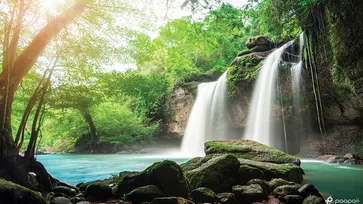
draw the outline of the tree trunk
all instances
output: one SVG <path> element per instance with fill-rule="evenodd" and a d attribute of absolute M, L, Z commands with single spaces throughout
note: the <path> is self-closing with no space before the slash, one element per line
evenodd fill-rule
<path fill-rule="evenodd" d="M 22 160 L 16 158 L 22 158 L 17 155 L 16 145 L 12 136 L 11 125 L 12 104 L 16 90 L 23 77 L 28 73 L 40 55 L 55 36 L 61 32 L 61 30 L 74 21 L 86 8 L 86 4 L 84 0 L 80 0 L 64 12 L 53 19 L 37 34 L 31 42 L 18 57 L 16 55 L 17 50 L 16 50 L 20 35 L 21 27 L 16 27 L 11 33 L 12 26 L 5 25 L 9 30 L 5 30 L 3 52 L 3 69 L 0 75 L 0 177 L 7 178 L 20 184 L 26 183 L 25 178 L 20 172 L 25 171 L 25 173 L 38 170 L 38 178 L 49 178 L 50 176 L 43 167 L 33 160 L 26 164 L 20 163 Z M 43 186 L 50 191 L 51 186 L 48 181 L 44 181 Z M 23 9 L 21 9 L 20 17 L 24 16 Z M 13 39 L 9 40 L 12 35 Z M 22 8 L 25 5 L 21 4 Z M 14 22 L 9 22 L 10 25 Z M 25 165 L 23 170 L 22 165 Z M 10 48 L 8 43 L 12 46 Z M 20 24 L 15 26 L 21 26 Z"/>
<path fill-rule="evenodd" d="M 90 110 L 83 110 L 82 112 L 83 116 L 89 127 L 90 133 L 90 145 L 89 150 L 91 153 L 93 152 L 96 145 L 98 141 L 98 138 L 96 128 L 91 115 L 89 111 Z"/>

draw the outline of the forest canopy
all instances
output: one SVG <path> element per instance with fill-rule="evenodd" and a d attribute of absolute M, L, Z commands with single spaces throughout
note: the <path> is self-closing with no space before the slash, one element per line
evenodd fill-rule
<path fill-rule="evenodd" d="M 175 18 L 168 16 L 168 8 L 179 8 L 181 5 L 174 1 L 161 3 L 166 9 L 165 16 L 158 16 L 151 6 L 142 1 L 134 4 L 130 1 L 121 0 L 111 1 L 106 5 L 100 0 L 86 0 L 82 1 L 68 0 L 57 1 L 45 0 L 30 1 L 18 0 L 16 1 L 3 1 L 0 5 L 2 14 L 6 16 L 0 24 L 3 41 L 2 70 L 1 79 L 7 88 L 14 89 L 14 101 L 0 102 L 4 109 L 11 112 L 11 120 L 4 114 L 2 126 L 3 134 L 11 134 L 21 151 L 25 151 L 35 133 L 38 141 L 31 147 L 45 151 L 67 152 L 72 151 L 92 151 L 98 145 L 106 144 L 118 146 L 136 144 L 149 143 L 156 139 L 162 130 L 163 108 L 174 87 L 179 84 L 201 75 L 219 75 L 226 70 L 239 51 L 244 50 L 246 40 L 255 35 L 267 35 L 273 39 L 298 35 L 301 31 L 300 25 L 303 21 L 302 17 L 309 7 L 317 3 L 313 0 L 287 1 L 248 1 L 241 9 L 215 0 L 208 6 L 193 5 L 193 1 L 184 1 L 184 9 L 191 11 L 190 16 Z M 13 77 L 15 81 L 12 85 L 6 78 L 8 71 L 16 69 L 17 63 L 24 66 L 8 76 Z M 20 59 L 29 48 L 34 54 L 29 62 Z M 39 37 L 46 28 L 53 25 L 51 32 Z M 37 46 L 32 46 L 35 40 L 39 40 Z M 60 22 L 52 25 L 54 19 Z M 5 128 L 10 125 L 11 131 Z"/>

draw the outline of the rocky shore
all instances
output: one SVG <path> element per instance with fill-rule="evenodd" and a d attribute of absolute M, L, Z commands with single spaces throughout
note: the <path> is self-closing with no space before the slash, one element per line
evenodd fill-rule
<path fill-rule="evenodd" d="M 300 159 L 275 149 L 253 141 L 245 140 L 232 140 L 230 141 L 220 141 L 206 142 L 205 147 L 206 156 L 194 158 L 180 165 L 172 161 L 157 162 L 143 171 L 139 172 L 122 172 L 118 175 L 105 180 L 78 184 L 76 187 L 66 186 L 55 186 L 52 191 L 43 194 L 4 180 L 0 180 L 0 203 L 63 204 L 117 203 L 144 203 L 161 204 L 168 203 L 182 204 L 203 203 L 240 204 L 257 203 L 280 204 L 316 204 L 325 203 L 318 190 L 312 184 L 302 184 L 304 171 L 300 166 Z"/>

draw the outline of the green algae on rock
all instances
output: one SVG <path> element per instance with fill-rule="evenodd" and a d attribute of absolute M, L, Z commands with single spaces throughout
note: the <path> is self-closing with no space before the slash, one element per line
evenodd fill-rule
<path fill-rule="evenodd" d="M 205 143 L 205 151 L 206 155 L 225 154 L 230 154 L 236 156 L 237 158 L 263 162 L 267 162 L 279 164 L 290 163 L 294 163 L 300 166 L 300 160 L 296 157 L 283 152 L 276 149 L 251 140 L 242 139 L 240 140 L 218 141 L 211 141 Z"/>
<path fill-rule="evenodd" d="M 46 204 L 46 202 L 40 193 L 31 190 L 27 188 L 11 182 L 6 180 L 0 179 L 0 203 L 7 203 L 28 204 Z"/>

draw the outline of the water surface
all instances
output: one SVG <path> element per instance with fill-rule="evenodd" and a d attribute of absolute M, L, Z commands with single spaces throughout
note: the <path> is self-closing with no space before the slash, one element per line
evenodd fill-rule
<path fill-rule="evenodd" d="M 52 176 L 63 181 L 74 185 L 81 182 L 104 179 L 123 171 L 139 171 L 143 170 L 157 161 L 172 160 L 180 164 L 185 162 L 189 159 L 172 155 L 128 154 L 96 155 L 83 155 L 69 154 L 57 155 L 39 155 L 38 160 L 43 163 Z M 302 167 L 306 173 L 304 182 L 311 183 L 326 197 L 331 196 L 337 199 L 348 199 L 359 198 L 363 203 L 363 166 L 353 166 L 330 164 L 314 160 L 302 160 Z"/>

